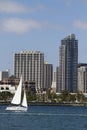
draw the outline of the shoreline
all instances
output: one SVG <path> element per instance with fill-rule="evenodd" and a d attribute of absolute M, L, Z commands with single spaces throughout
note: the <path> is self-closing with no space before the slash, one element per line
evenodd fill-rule
<path fill-rule="evenodd" d="M 28 102 L 28 105 L 31 106 L 83 106 L 87 107 L 87 103 L 62 103 L 48 102 Z M 2 101 L 4 102 L 0 101 L 0 105 L 10 105 L 10 102 L 6 102 Z"/>
<path fill-rule="evenodd" d="M 87 106 L 87 103 L 58 103 L 50 102 L 52 103 L 46 102 L 36 102 L 34 103 L 30 102 L 29 105 L 34 106 L 34 105 L 37 106 Z"/>

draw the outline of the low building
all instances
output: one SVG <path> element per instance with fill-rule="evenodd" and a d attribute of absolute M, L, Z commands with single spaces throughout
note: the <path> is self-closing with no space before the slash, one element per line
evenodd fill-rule
<path fill-rule="evenodd" d="M 16 87 L 8 84 L 0 84 L 0 92 L 4 92 L 5 91 L 13 93 L 15 93 L 16 88 L 15 90 L 15 88 Z"/>
<path fill-rule="evenodd" d="M 36 93 L 35 82 L 33 81 L 29 82 L 31 81 L 27 81 L 23 83 L 23 84 L 27 91 L 31 91 L 33 94 Z"/>

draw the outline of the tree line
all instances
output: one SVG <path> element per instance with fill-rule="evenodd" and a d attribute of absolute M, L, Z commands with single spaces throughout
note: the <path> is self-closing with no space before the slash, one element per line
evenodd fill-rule
<path fill-rule="evenodd" d="M 59 94 L 55 93 L 56 92 L 51 92 L 51 91 L 49 88 L 48 90 L 44 92 L 44 91 L 37 93 L 33 93 L 32 91 L 28 91 L 27 94 L 27 98 L 28 102 L 49 102 L 64 103 L 76 103 L 74 102 L 78 103 L 76 102 L 84 103 L 82 102 L 87 102 L 87 97 L 85 97 L 83 93 L 78 91 L 77 93 L 72 93 L 72 94 L 67 91 L 63 91 Z M 0 100 L 6 102 L 11 101 L 14 94 L 11 93 L 6 91 L 7 92 L 4 91 L 2 92 L 0 92 Z"/>

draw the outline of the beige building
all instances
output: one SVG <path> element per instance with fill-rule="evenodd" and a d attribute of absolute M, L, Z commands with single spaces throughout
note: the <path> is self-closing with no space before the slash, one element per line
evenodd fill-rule
<path fill-rule="evenodd" d="M 87 64 L 79 64 L 78 69 L 78 90 L 84 93 L 87 93 Z"/>
<path fill-rule="evenodd" d="M 20 77 L 22 73 L 23 79 L 23 81 L 26 81 L 35 82 L 36 87 L 36 91 L 38 89 L 40 89 L 44 87 L 44 53 L 42 53 L 39 51 L 23 51 L 19 53 L 15 53 L 14 56 L 14 74 L 16 78 L 20 78 Z"/>
<path fill-rule="evenodd" d="M 56 93 L 56 72 L 53 73 L 53 78 L 51 87 L 52 91 Z"/>

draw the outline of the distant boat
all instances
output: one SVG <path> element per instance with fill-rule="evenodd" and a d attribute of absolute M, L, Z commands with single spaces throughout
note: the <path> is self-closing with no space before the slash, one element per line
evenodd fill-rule
<path fill-rule="evenodd" d="M 23 101 L 21 97 L 22 96 L 21 92 L 22 94 L 22 77 L 21 75 L 20 81 L 14 96 L 11 102 L 11 104 L 15 104 L 13 105 L 9 106 L 5 109 L 7 110 L 16 111 L 27 111 L 28 107 L 27 102 L 25 89 L 23 90 L 24 94 L 23 97 Z M 22 101 L 21 102 L 21 100 L 22 100 Z"/>

